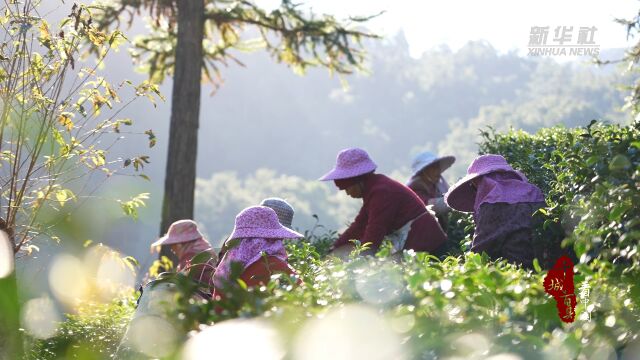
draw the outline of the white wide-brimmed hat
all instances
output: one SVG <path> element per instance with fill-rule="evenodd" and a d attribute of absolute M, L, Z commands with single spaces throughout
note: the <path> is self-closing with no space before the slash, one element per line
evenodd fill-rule
<path fill-rule="evenodd" d="M 438 164 L 441 173 L 448 169 L 456 160 L 454 156 L 444 156 L 440 157 L 436 154 L 431 152 L 426 151 L 417 155 L 413 160 L 411 165 L 412 173 L 412 178 L 415 177 L 423 170 L 427 167 L 436 164 Z"/>

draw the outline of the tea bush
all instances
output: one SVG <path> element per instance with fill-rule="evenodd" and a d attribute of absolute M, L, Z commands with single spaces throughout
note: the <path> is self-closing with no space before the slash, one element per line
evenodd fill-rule
<path fill-rule="evenodd" d="M 96 359 L 109 359 L 114 352 L 120 342 L 135 306 L 135 297 L 132 293 L 130 297 L 119 299 L 107 304 L 94 303 L 85 305 L 79 308 L 77 313 L 66 315 L 67 319 L 62 323 L 54 336 L 46 340 L 28 339 L 30 351 L 27 355 L 28 359 L 38 360 L 59 359 L 79 359 L 83 360 Z"/>
<path fill-rule="evenodd" d="M 305 285 L 295 286 L 295 279 L 278 275 L 266 286 L 247 290 L 240 284 L 226 289 L 226 299 L 219 301 L 193 301 L 194 285 L 187 276 L 175 275 L 171 280 L 178 288 L 171 306 L 173 326 L 186 342 L 188 332 L 201 329 L 202 324 L 217 324 L 229 319 L 258 317 L 273 323 L 283 337 L 294 339 L 311 319 L 320 319 L 327 313 L 355 304 L 371 309 L 383 319 L 409 359 L 431 359 L 458 356 L 486 356 L 504 353 L 519 354 L 523 359 L 574 358 L 604 348 L 614 351 L 637 338 L 640 320 L 637 281 L 627 276 L 614 276 L 615 265 L 598 260 L 576 265 L 576 288 L 585 278 L 593 287 L 589 304 L 593 306 L 590 321 L 578 320 L 585 311 L 584 304 L 578 304 L 576 322 L 564 325 L 558 316 L 554 300 L 545 293 L 542 285 L 544 273 L 527 271 L 503 262 L 492 262 L 482 255 L 469 253 L 458 257 L 448 257 L 442 261 L 423 253 L 406 252 L 401 262 L 383 256 L 353 257 L 348 261 L 323 257 L 311 242 L 288 243 L 291 264 L 299 271 Z M 120 302 L 107 307 L 93 307 L 90 311 L 71 316 L 54 338 L 42 341 L 32 349 L 32 359 L 108 359 L 117 347 L 133 307 L 131 302 Z M 480 345 L 466 344 L 470 336 L 482 340 Z M 356 346 L 376 346 L 365 343 Z"/>
<path fill-rule="evenodd" d="M 563 324 L 558 316 L 554 300 L 546 294 L 542 285 L 544 273 L 527 271 L 501 261 L 493 263 L 481 255 L 469 253 L 458 257 L 448 257 L 442 261 L 424 253 L 406 252 L 401 262 L 382 256 L 353 257 L 347 262 L 332 257 L 321 259 L 311 244 L 303 243 L 289 246 L 292 266 L 301 270 L 300 276 L 306 284 L 296 287 L 294 279 L 279 274 L 266 286 L 247 290 L 241 285 L 227 288 L 225 300 L 199 302 L 180 295 L 174 305 L 176 324 L 183 334 L 201 328 L 199 324 L 216 324 L 228 319 L 260 317 L 275 325 L 284 338 L 295 339 L 311 319 L 321 319 L 328 313 L 356 304 L 372 309 L 385 321 L 398 338 L 407 358 L 414 359 L 431 359 L 458 356 L 478 356 L 476 345 L 461 345 L 469 335 L 485 339 L 480 352 L 485 356 L 507 353 L 518 354 L 524 359 L 571 358 L 588 355 L 597 349 L 621 349 L 636 336 L 638 329 L 638 296 L 635 282 L 629 278 L 611 278 L 612 265 L 595 261 L 590 264 L 579 264 L 576 268 L 576 288 L 584 280 L 597 287 L 590 295 L 591 321 L 579 320 L 571 324 Z M 178 293 L 186 294 L 190 285 L 182 282 L 186 277 L 176 281 Z M 577 314 L 585 314 L 585 305 L 579 304 Z M 354 346 L 368 347 L 376 344 L 362 343 Z"/>

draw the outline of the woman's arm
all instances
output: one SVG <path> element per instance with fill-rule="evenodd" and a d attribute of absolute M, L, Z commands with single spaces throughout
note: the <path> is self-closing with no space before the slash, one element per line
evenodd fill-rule
<path fill-rule="evenodd" d="M 339 237 L 334 244 L 333 248 L 339 247 L 348 243 L 348 241 L 353 239 L 360 240 L 364 236 L 364 232 L 368 222 L 368 217 L 364 205 L 360 210 L 354 221 Z"/>

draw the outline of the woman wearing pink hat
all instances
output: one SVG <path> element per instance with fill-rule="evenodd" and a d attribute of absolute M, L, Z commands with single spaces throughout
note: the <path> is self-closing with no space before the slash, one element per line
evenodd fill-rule
<path fill-rule="evenodd" d="M 532 236 L 534 227 L 533 214 L 540 208 L 545 206 L 545 199 L 540 189 L 528 181 L 524 174 L 513 169 L 501 155 L 488 154 L 476 158 L 468 168 L 467 175 L 452 186 L 445 196 L 445 200 L 450 207 L 459 211 L 474 213 L 475 230 L 471 250 L 475 252 L 485 252 L 493 259 L 503 258 L 511 262 L 531 268 L 534 256 L 534 248 Z"/>
<path fill-rule="evenodd" d="M 155 242 L 151 245 L 152 249 L 162 246 L 169 246 L 178 259 L 177 271 L 182 271 L 189 272 L 193 279 L 209 286 L 213 286 L 213 275 L 218 258 L 210 243 L 206 240 L 200 232 L 196 223 L 192 220 L 180 220 L 171 224 L 166 235 Z M 206 251 L 209 260 L 194 265 L 192 261 L 195 256 Z"/>
<path fill-rule="evenodd" d="M 239 277 L 249 286 L 256 286 L 267 283 L 273 274 L 282 273 L 295 276 L 295 271 L 290 267 L 287 261 L 288 257 L 283 244 L 283 239 L 294 239 L 303 237 L 302 235 L 281 225 L 275 211 L 269 207 L 261 206 L 254 206 L 245 209 L 236 216 L 234 229 L 225 245 L 229 248 L 219 263 L 214 275 L 215 296 L 220 296 L 220 290 L 225 286 L 236 282 L 231 272 L 233 262 L 239 264 L 243 270 Z"/>
<path fill-rule="evenodd" d="M 441 228 L 436 218 L 427 210 L 423 201 L 412 191 L 404 185 L 383 175 L 374 173 L 377 166 L 371 159 L 365 150 L 357 148 L 349 148 L 338 153 L 336 166 L 321 178 L 322 181 L 333 180 L 338 188 L 345 191 L 350 197 L 363 199 L 363 205 L 354 221 L 333 245 L 335 249 L 349 244 L 349 240 L 357 239 L 362 243 L 371 243 L 372 249 L 376 251 L 385 238 L 391 239 L 395 253 L 405 249 L 439 253 L 446 240 L 446 235 Z"/>

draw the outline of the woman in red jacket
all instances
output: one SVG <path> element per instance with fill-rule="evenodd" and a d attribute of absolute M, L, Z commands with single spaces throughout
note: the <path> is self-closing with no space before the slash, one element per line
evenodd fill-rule
<path fill-rule="evenodd" d="M 426 251 L 438 254 L 442 251 L 446 240 L 446 236 L 434 215 L 427 211 L 424 203 L 414 192 L 404 185 L 384 175 L 374 173 L 377 166 L 370 158 L 366 151 L 358 148 L 349 148 L 338 153 L 336 166 L 321 178 L 322 181 L 333 180 L 338 188 L 345 191 L 350 197 L 363 199 L 363 205 L 354 221 L 334 244 L 334 249 L 350 245 L 349 240 L 357 239 L 362 243 L 371 243 L 372 250 L 377 250 L 385 238 L 391 240 L 394 252 L 411 249 L 417 251 Z"/>
<path fill-rule="evenodd" d="M 256 286 L 266 284 L 273 274 L 282 273 L 289 275 L 296 275 L 295 271 L 290 267 L 287 261 L 288 257 L 283 244 L 283 238 L 302 238 L 301 234 L 286 228 L 279 223 L 277 213 L 270 208 L 262 206 L 255 206 L 245 209 L 236 216 L 234 229 L 226 244 L 229 249 L 219 263 L 214 275 L 214 296 L 221 296 L 221 291 L 226 285 L 237 283 L 237 278 L 233 279 L 232 264 L 237 263 L 242 270 L 239 276 L 248 286 Z"/>
<path fill-rule="evenodd" d="M 169 246 L 171 250 L 176 256 L 178 260 L 176 271 L 188 273 L 192 279 L 209 287 L 213 286 L 213 276 L 218 260 L 217 254 L 212 248 L 208 240 L 206 240 L 199 230 L 197 225 L 193 220 L 186 219 L 179 220 L 171 224 L 166 234 L 151 245 L 152 250 L 157 249 L 161 246 Z M 200 253 L 207 253 L 199 263 L 193 263 L 193 261 Z"/>

